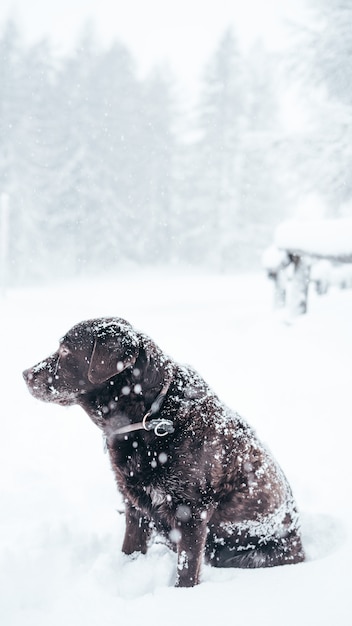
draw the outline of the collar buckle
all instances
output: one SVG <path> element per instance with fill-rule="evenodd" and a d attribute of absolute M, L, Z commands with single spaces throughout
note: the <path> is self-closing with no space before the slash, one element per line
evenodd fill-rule
<path fill-rule="evenodd" d="M 163 437 L 174 432 L 174 427 L 172 421 L 164 418 L 154 419 L 147 422 L 146 419 L 148 416 L 148 412 L 143 420 L 143 428 L 147 431 L 154 430 L 154 434 L 159 437 Z"/>

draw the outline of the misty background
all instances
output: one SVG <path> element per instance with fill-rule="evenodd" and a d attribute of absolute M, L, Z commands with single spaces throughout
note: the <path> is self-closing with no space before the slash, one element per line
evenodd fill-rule
<path fill-rule="evenodd" d="M 120 39 L 102 44 L 91 23 L 87 23 L 71 50 L 58 54 L 49 37 L 33 43 L 26 42 L 23 27 L 13 18 L 0 21 L 0 192 L 2 200 L 2 280 L 8 284 L 21 285 L 106 272 L 111 274 L 123 267 L 191 266 L 225 272 L 259 269 L 262 252 L 272 241 L 274 228 L 287 217 L 328 217 L 351 216 L 352 110 L 352 2 L 340 0 L 306 0 L 304 18 L 285 24 L 287 39 L 278 51 L 259 38 L 244 47 L 234 25 L 229 25 L 215 43 L 202 72 L 202 81 L 191 99 L 184 94 L 177 77 L 167 64 L 159 64 L 142 76 L 138 59 Z"/>

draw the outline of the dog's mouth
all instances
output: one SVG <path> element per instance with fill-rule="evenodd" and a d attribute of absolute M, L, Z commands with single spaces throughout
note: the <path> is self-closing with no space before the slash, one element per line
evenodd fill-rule
<path fill-rule="evenodd" d="M 35 375 L 33 369 L 23 371 L 23 377 L 27 385 L 28 389 L 32 396 L 38 399 L 46 401 L 53 401 L 56 397 L 60 395 L 59 391 L 55 388 L 53 384 L 53 380 L 52 376 L 48 376 L 46 381 L 38 379 Z"/>
<path fill-rule="evenodd" d="M 22 375 L 25 381 L 29 391 L 32 395 L 35 395 L 38 390 L 38 387 L 34 379 L 33 369 L 27 369 L 22 372 Z"/>
<path fill-rule="evenodd" d="M 55 379 L 58 380 L 58 376 L 48 368 L 46 366 L 46 362 L 43 362 L 42 367 L 36 366 L 23 372 L 23 377 L 32 396 L 39 400 L 46 402 L 59 404 L 64 406 L 73 404 L 77 402 L 77 396 L 85 393 L 84 387 L 73 390 L 58 389 L 55 384 Z"/>

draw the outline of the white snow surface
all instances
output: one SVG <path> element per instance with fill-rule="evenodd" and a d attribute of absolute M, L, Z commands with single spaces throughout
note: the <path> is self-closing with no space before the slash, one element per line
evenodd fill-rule
<path fill-rule="evenodd" d="M 274 244 L 265 250 L 262 255 L 262 266 L 268 271 L 277 271 L 281 267 L 287 264 L 288 256 L 285 250 L 279 250 Z"/>
<path fill-rule="evenodd" d="M 289 220 L 282 223 L 277 227 L 275 234 L 275 244 L 279 249 L 297 250 L 312 254 L 323 255 L 348 255 L 352 257 L 352 218 L 345 218 L 343 219 L 307 220 Z"/>
<path fill-rule="evenodd" d="M 289 326 L 271 310 L 271 283 L 262 276 L 219 276 L 140 272 L 96 282 L 10 291 L 1 303 L 1 366 L 2 397 L 0 451 L 1 456 L 0 623 L 4 626 L 49 626 L 176 625 L 225 623 L 270 626 L 351 624 L 350 591 L 352 553 L 351 452 L 352 412 L 351 376 L 352 368 L 352 291 L 332 289 L 326 297 L 310 297 L 310 313 Z M 192 589 L 173 589 L 176 573 L 176 558 L 163 544 L 155 544 L 146 556 L 126 557 L 120 551 L 124 529 L 124 516 L 116 511 L 121 505 L 107 457 L 103 452 L 100 432 L 79 407 L 66 408 L 39 402 L 29 395 L 20 372 L 54 352 L 61 336 L 76 323 L 86 318 L 117 315 L 151 336 L 176 359 L 193 364 L 225 401 L 245 416 L 276 457 L 288 477 L 301 512 L 304 543 L 308 559 L 304 564 L 253 570 L 203 568 L 201 585 Z"/>

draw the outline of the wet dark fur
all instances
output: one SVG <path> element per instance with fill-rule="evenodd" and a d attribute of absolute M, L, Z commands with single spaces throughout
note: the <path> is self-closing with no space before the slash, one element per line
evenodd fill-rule
<path fill-rule="evenodd" d="M 178 552 L 177 586 L 192 586 L 198 583 L 202 559 L 217 567 L 266 567 L 299 562 L 304 559 L 295 504 L 288 484 L 280 468 L 244 420 L 224 406 L 202 378 L 191 368 L 179 365 L 167 356 L 147 337 L 119 318 L 106 318 L 82 322 L 69 331 L 61 341 L 59 350 L 44 361 L 23 373 L 32 394 L 39 399 L 64 405 L 79 404 L 106 436 L 107 446 L 118 487 L 124 498 L 126 506 L 126 531 L 122 549 L 127 555 L 137 551 L 145 553 L 153 530 L 163 535 Z M 166 383 L 168 387 L 164 401 L 157 415 L 173 421 L 175 431 L 160 439 L 153 431 L 140 430 L 122 435 L 115 432 L 122 426 L 141 421 Z"/>

